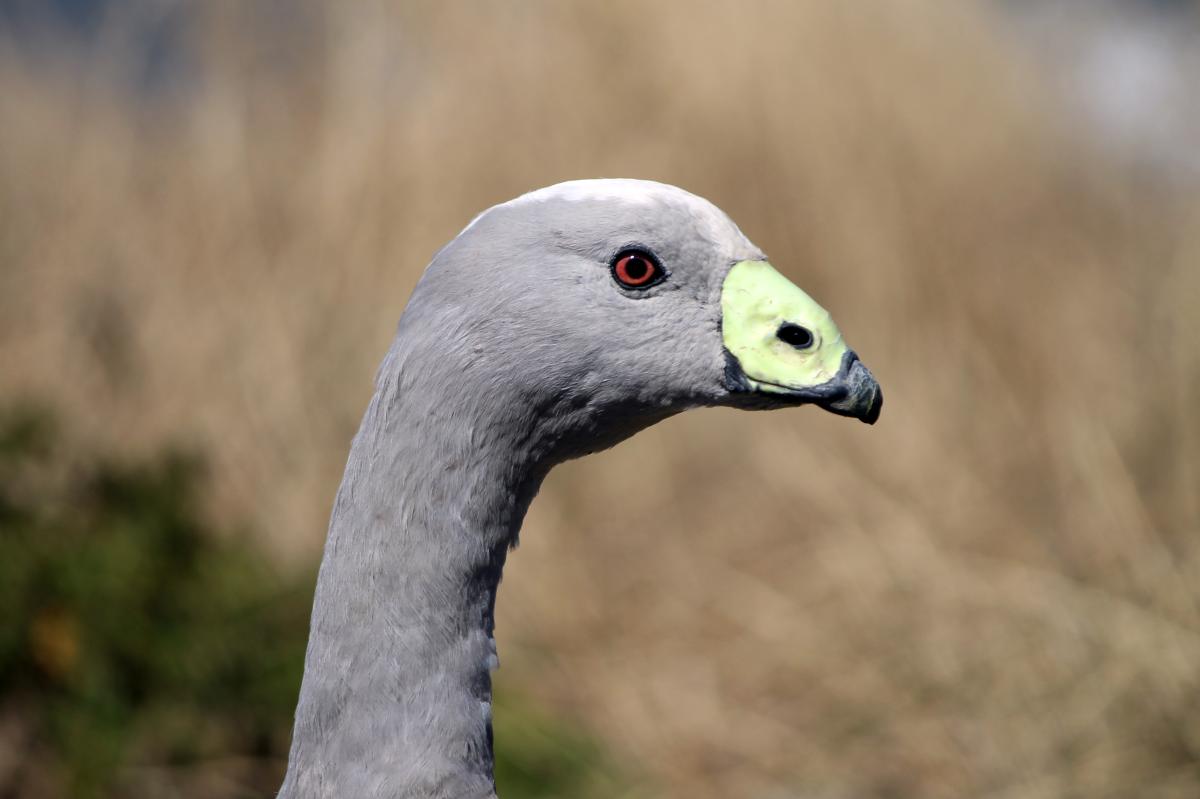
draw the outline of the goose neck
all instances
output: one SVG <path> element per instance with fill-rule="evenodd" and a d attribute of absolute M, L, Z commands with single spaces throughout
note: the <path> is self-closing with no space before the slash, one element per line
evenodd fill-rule
<path fill-rule="evenodd" d="M 453 415 L 418 396 L 401 397 L 384 377 L 353 444 L 344 479 L 336 499 L 315 596 L 308 649 L 288 771 L 280 797 L 353 796 L 492 797 L 491 670 L 496 661 L 493 632 L 495 599 L 507 551 L 545 471 L 527 447 L 528 438 L 501 420 L 463 413 L 461 405 Z"/>

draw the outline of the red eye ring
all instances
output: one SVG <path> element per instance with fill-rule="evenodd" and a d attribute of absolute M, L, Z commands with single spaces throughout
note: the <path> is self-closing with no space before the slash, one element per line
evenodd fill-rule
<path fill-rule="evenodd" d="M 644 289 L 658 282 L 664 276 L 664 271 L 654 256 L 642 250 L 630 250 L 620 253 L 614 260 L 612 266 L 613 277 L 623 287 L 633 289 Z"/>

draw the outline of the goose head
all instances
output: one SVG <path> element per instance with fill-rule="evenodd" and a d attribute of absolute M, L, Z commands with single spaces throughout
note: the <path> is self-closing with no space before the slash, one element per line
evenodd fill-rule
<path fill-rule="evenodd" d="M 540 431 L 530 438 L 555 451 L 551 461 L 581 455 L 610 445 L 667 416 L 698 405 L 766 409 L 810 404 L 872 424 L 879 416 L 883 395 L 873 376 L 844 339 L 829 313 L 777 270 L 722 211 L 708 201 L 673 186 L 641 180 L 579 180 L 540 189 L 484 211 L 435 257 L 414 291 L 397 340 L 421 340 L 437 351 L 438 368 L 423 373 L 465 403 L 503 403 L 510 422 Z"/>
<path fill-rule="evenodd" d="M 376 392 L 354 443 L 335 506 L 319 580 L 289 768 L 280 796 L 493 796 L 489 674 L 495 663 L 493 608 L 507 550 L 516 543 L 522 517 L 546 473 L 558 462 L 606 447 L 671 414 L 702 405 L 760 409 L 809 404 L 874 423 L 882 401 L 878 385 L 844 340 L 827 312 L 774 268 L 728 217 L 710 203 L 675 187 L 631 179 L 566 182 L 486 210 L 435 256 L 414 291 L 377 379 Z"/>

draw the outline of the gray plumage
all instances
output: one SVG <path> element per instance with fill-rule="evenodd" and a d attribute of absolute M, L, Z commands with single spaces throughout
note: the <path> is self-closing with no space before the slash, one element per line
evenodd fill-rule
<path fill-rule="evenodd" d="M 506 554 L 545 475 L 557 463 L 611 446 L 642 428 L 688 408 L 723 404 L 760 407 L 788 403 L 748 392 L 731 382 L 721 329 L 721 283 L 732 264 L 764 256 L 716 206 L 673 187 L 638 181 L 580 181 L 546 189 L 489 209 L 435 256 L 412 294 L 376 380 L 376 390 L 353 444 L 334 508 L 319 578 L 283 799 L 406 797 L 461 799 L 493 796 L 489 666 L 494 663 L 493 608 Z M 670 276 L 652 289 L 628 290 L 615 283 L 609 266 L 614 255 L 634 246 L 657 254 Z"/>

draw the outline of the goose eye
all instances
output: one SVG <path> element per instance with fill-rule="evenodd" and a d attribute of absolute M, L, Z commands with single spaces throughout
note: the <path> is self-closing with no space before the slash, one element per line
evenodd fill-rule
<path fill-rule="evenodd" d="M 648 287 L 659 281 L 664 276 L 664 271 L 655 258 L 645 251 L 636 250 L 623 252 L 617 256 L 612 265 L 614 279 L 621 285 L 627 288 L 639 289 Z"/>

